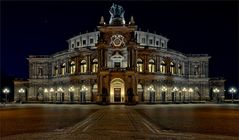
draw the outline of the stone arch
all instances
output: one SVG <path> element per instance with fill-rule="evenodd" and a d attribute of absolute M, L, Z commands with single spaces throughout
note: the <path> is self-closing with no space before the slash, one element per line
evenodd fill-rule
<path fill-rule="evenodd" d="M 141 83 L 138 83 L 137 88 L 138 95 L 139 99 L 139 101 L 142 101 L 143 103 L 144 99 L 144 91 L 143 87 Z"/>

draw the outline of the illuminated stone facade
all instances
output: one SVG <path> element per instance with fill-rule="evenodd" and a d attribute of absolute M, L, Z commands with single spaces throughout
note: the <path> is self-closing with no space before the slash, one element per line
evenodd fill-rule
<path fill-rule="evenodd" d="M 102 16 L 98 27 L 98 31 L 82 34 L 69 39 L 68 42 L 69 46 L 67 50 L 47 56 L 37 55 L 30 55 L 28 59 L 29 63 L 29 77 L 28 81 L 23 81 L 15 80 L 15 101 L 29 101 L 60 103 L 127 103 L 131 104 L 140 103 L 172 103 L 195 102 L 202 102 L 210 99 L 209 95 L 210 89 L 208 73 L 209 61 L 210 57 L 206 54 L 185 54 L 172 50 L 168 48 L 168 39 L 160 35 L 148 32 L 138 31 L 132 16 L 130 22 L 126 24 L 124 18 L 124 12 L 122 7 L 113 4 L 110 11 L 111 15 L 109 24 L 106 24 Z M 224 84 L 224 80 L 222 80 L 220 86 L 216 86 L 220 91 L 218 95 L 223 98 Z M 21 88 L 25 89 L 24 93 L 18 92 Z"/>

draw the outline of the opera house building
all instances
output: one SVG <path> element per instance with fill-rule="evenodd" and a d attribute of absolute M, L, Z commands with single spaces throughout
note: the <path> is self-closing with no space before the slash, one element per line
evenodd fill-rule
<path fill-rule="evenodd" d="M 67 40 L 68 44 L 68 49 L 50 55 L 30 55 L 27 59 L 29 62 L 29 79 L 25 80 L 14 80 L 15 101 L 30 102 L 59 103 L 88 103 L 111 104 L 164 103 L 184 103 L 203 102 L 214 99 L 216 97 L 220 99 L 224 99 L 224 80 L 209 78 L 209 63 L 210 57 L 206 54 L 186 54 L 170 49 L 168 45 L 169 39 L 161 35 L 156 34 L 139 30 L 132 16 L 127 23 L 124 17 L 125 12 L 122 6 L 113 4 L 109 11 L 111 16 L 109 22 L 105 22 L 104 17 L 99 17 L 100 21 L 96 31 L 77 35 Z M 219 89 L 219 93 L 215 94 L 211 91 L 215 87 Z"/>

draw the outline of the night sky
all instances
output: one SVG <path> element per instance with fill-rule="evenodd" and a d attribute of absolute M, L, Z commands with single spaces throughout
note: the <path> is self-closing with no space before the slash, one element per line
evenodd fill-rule
<path fill-rule="evenodd" d="M 134 16 L 135 22 L 141 30 L 146 31 L 155 32 L 169 38 L 168 48 L 170 48 L 185 53 L 205 53 L 211 55 L 210 64 L 210 77 L 224 77 L 227 81 L 226 86 L 238 86 L 238 33 L 238 2 L 217 1 L 208 2 L 204 1 L 194 2 L 185 1 L 179 2 L 172 1 L 144 2 L 126 2 L 121 1 L 116 3 L 122 5 L 125 10 L 125 19 L 128 24 L 130 16 Z M 66 40 L 81 33 L 94 31 L 99 22 L 101 16 L 104 16 L 107 23 L 110 17 L 109 10 L 113 2 L 112 1 L 96 2 L 63 1 L 51 2 L 28 2 L 1 2 L 1 86 L 7 86 L 9 79 L 14 78 L 28 78 L 28 62 L 26 58 L 30 55 L 49 55 L 68 48 Z"/>

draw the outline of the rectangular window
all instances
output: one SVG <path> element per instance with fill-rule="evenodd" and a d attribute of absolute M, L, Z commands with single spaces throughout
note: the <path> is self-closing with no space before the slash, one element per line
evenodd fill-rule
<path fill-rule="evenodd" d="M 79 46 L 80 42 L 79 44 L 79 40 L 77 43 L 77 46 Z"/>
<path fill-rule="evenodd" d="M 71 47 L 74 48 L 74 44 L 72 44 Z"/>
<path fill-rule="evenodd" d="M 90 44 L 93 44 L 94 42 L 93 38 L 90 39 Z"/>
<path fill-rule="evenodd" d="M 83 40 L 83 45 L 86 45 L 86 40 Z"/>
<path fill-rule="evenodd" d="M 156 45 L 158 46 L 159 45 L 159 41 L 156 41 Z"/>
<path fill-rule="evenodd" d="M 164 47 L 165 44 L 164 40 L 161 40 L 161 47 Z"/>
<path fill-rule="evenodd" d="M 149 41 L 149 44 L 153 44 L 153 40 L 151 38 Z"/>

